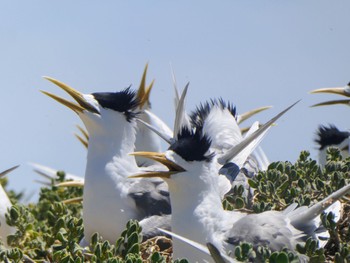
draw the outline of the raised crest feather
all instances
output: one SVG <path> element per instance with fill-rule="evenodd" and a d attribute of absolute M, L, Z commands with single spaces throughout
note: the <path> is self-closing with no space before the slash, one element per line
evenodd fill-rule
<path fill-rule="evenodd" d="M 191 113 L 190 118 L 191 122 L 193 126 L 200 129 L 203 127 L 204 123 L 210 112 L 213 107 L 218 107 L 222 109 L 223 110 L 227 108 L 234 118 L 238 117 L 237 116 L 236 112 L 236 108 L 232 103 L 228 102 L 227 103 L 221 98 L 217 99 L 211 99 L 211 100 L 204 103 L 201 103 L 196 109 L 196 110 Z"/>
<path fill-rule="evenodd" d="M 196 129 L 195 131 L 191 130 L 184 126 L 179 133 L 176 140 L 169 148 L 169 150 L 172 150 L 180 156 L 187 161 L 210 161 L 214 155 L 212 153 L 208 153 L 209 147 L 210 149 L 211 142 L 210 138 L 202 134 L 200 130 Z"/>
<path fill-rule="evenodd" d="M 132 112 L 139 106 L 140 102 L 137 98 L 136 93 L 136 92 L 129 87 L 119 92 L 103 92 L 91 93 L 94 97 L 103 108 L 109 109 L 124 113 L 125 114 L 128 121 L 134 117 L 135 117 L 135 112 Z"/>
<path fill-rule="evenodd" d="M 325 147 L 333 145 L 338 145 L 350 136 L 350 133 L 346 131 L 341 131 L 333 125 L 331 125 L 328 127 L 321 125 L 318 130 L 317 134 L 318 138 L 314 140 L 316 141 L 315 142 L 319 144 L 320 148 L 318 149 L 323 150 Z"/>

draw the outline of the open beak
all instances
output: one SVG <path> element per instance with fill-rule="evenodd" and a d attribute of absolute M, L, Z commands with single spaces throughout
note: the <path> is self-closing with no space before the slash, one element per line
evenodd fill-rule
<path fill-rule="evenodd" d="M 147 63 L 144 70 L 140 85 L 137 93 L 137 97 L 140 102 L 140 108 L 142 108 L 146 105 L 150 105 L 150 101 L 149 99 L 151 90 L 153 86 L 154 83 L 154 79 L 147 87 L 146 84 L 146 78 L 148 66 L 148 63 Z"/>
<path fill-rule="evenodd" d="M 71 181 L 67 181 L 59 183 L 54 186 L 58 187 L 84 187 L 84 181 L 78 180 L 75 180 Z"/>
<path fill-rule="evenodd" d="M 41 91 L 41 92 L 57 101 L 67 107 L 71 109 L 77 113 L 81 113 L 85 110 L 89 111 L 93 113 L 99 114 L 99 113 L 96 108 L 91 105 L 84 97 L 82 93 L 57 80 L 49 77 L 43 77 L 46 79 L 60 87 L 62 89 L 70 95 L 77 103 L 69 101 L 65 99 L 51 93 L 45 91 Z"/>
<path fill-rule="evenodd" d="M 328 101 L 320 103 L 315 104 L 310 107 L 313 107 L 321 106 L 336 105 L 342 104 L 345 105 L 350 106 L 350 100 L 346 100 L 348 99 L 344 100 L 336 100 Z"/>
<path fill-rule="evenodd" d="M 157 161 L 165 166 L 170 170 L 166 171 L 153 171 L 141 173 L 134 175 L 128 177 L 130 178 L 151 178 L 156 177 L 165 178 L 169 178 L 174 174 L 185 171 L 186 170 L 172 161 L 166 158 L 165 153 L 151 152 L 135 152 L 130 154 L 130 155 L 142 157 Z"/>

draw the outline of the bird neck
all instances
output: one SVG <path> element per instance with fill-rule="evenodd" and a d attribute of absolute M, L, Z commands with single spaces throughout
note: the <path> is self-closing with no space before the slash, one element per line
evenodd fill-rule
<path fill-rule="evenodd" d="M 185 183 L 181 183 L 182 178 L 179 178 L 178 184 L 169 183 L 169 190 L 171 194 L 172 214 L 172 231 L 177 234 L 181 235 L 203 244 L 207 242 L 213 242 L 213 237 L 218 228 L 217 224 L 222 222 L 223 212 L 220 196 L 217 188 L 218 184 L 214 179 L 212 175 L 208 176 L 204 175 L 199 179 L 197 174 L 197 180 L 195 181 Z M 190 259 L 190 262 L 199 260 L 198 255 L 187 245 L 182 242 L 175 239 L 173 242 L 173 249 L 175 257 L 185 257 Z M 212 173 L 216 173 L 217 178 L 217 171 L 212 171 Z"/>
<path fill-rule="evenodd" d="M 124 121 L 107 129 L 101 129 L 93 133 L 90 133 L 88 153 L 94 156 L 106 155 L 111 156 L 115 156 L 117 155 L 122 157 L 129 156 L 129 153 L 134 151 L 134 147 L 136 138 L 136 125 L 135 121 L 128 122 Z"/>
<path fill-rule="evenodd" d="M 135 160 L 129 153 L 134 151 L 135 133 L 135 123 L 125 121 L 119 124 L 114 132 L 108 131 L 101 131 L 94 133 L 90 133 L 86 170 L 85 174 L 83 215 L 84 225 L 84 235 L 90 238 L 94 232 L 99 232 L 103 237 L 111 242 L 115 242 L 120 235 L 129 219 L 140 219 L 135 212 L 135 205 L 128 197 L 128 193 L 129 185 L 133 182 L 126 177 L 136 172 L 133 170 L 137 168 Z"/>
<path fill-rule="evenodd" d="M 113 131 L 109 130 L 103 132 L 94 133 L 90 135 L 89 141 L 87 161 L 85 180 L 89 180 L 89 178 L 98 178 L 99 182 L 112 176 L 114 181 L 124 179 L 128 176 L 127 169 L 121 169 L 119 164 L 122 163 L 128 167 L 126 168 L 131 168 L 136 167 L 135 157 L 128 155 L 134 151 L 136 135 L 136 123 L 132 121 L 127 123 L 126 121 L 119 124 Z"/>
<path fill-rule="evenodd" d="M 162 148 L 161 149 L 161 144 L 160 137 L 154 132 L 147 127 L 142 123 L 138 122 L 137 125 L 137 132 L 136 136 L 135 147 L 136 151 L 145 151 L 160 152 Z M 137 163 L 141 166 L 147 166 L 157 164 L 155 161 L 141 157 L 136 157 Z M 152 121 L 148 115 L 144 113 L 141 113 L 138 117 L 142 120 L 149 124 L 153 125 Z"/>

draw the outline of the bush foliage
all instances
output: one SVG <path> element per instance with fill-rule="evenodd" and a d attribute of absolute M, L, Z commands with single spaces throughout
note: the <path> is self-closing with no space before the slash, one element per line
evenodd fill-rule
<path fill-rule="evenodd" d="M 115 244 L 111 244 L 96 233 L 91 239 L 90 247 L 80 247 L 79 242 L 83 236 L 83 223 L 81 215 L 82 207 L 80 203 L 71 204 L 63 201 L 82 196 L 82 189 L 75 187 L 56 187 L 52 181 L 51 186 L 42 188 L 40 192 L 39 201 L 35 204 L 22 205 L 20 201 L 23 197 L 21 193 L 8 192 L 14 205 L 7 213 L 7 223 L 17 229 L 16 233 L 8 237 L 8 242 L 12 248 L 8 249 L 0 245 L 0 262 L 135 262 L 171 262 L 171 240 L 164 237 L 155 238 L 142 243 L 141 229 L 137 221 L 129 221 L 125 230 Z M 232 191 L 232 195 L 226 197 L 222 204 L 226 210 L 242 209 L 257 213 L 269 210 L 282 210 L 292 203 L 309 206 L 325 197 L 350 182 L 350 159 L 343 159 L 338 149 L 332 148 L 328 152 L 328 162 L 324 168 L 319 167 L 315 160 L 311 159 L 308 152 L 302 152 L 298 160 L 293 164 L 289 162 L 277 162 L 271 163 L 267 171 L 258 173 L 256 177 L 249 180 L 249 184 L 255 191 L 253 202 L 249 202 L 242 195 L 243 191 L 242 187 L 237 187 Z M 334 223 L 332 214 L 322 214 L 322 222 L 329 232 L 331 237 L 325 248 L 318 248 L 316 240 L 308 239 L 304 246 L 298 246 L 299 256 L 285 250 L 274 253 L 264 247 L 253 248 L 250 243 L 242 243 L 232 252 L 238 261 L 283 262 L 298 262 L 301 255 L 306 255 L 310 258 L 310 262 L 350 262 L 350 239 L 349 220 L 348 216 L 350 208 L 348 199 L 342 201 L 343 209 L 343 215 L 338 223 Z M 170 244 L 167 249 L 161 250 L 158 242 Z M 59 172 L 59 181 L 64 181 L 64 172 Z M 188 261 L 183 259 L 175 261 L 183 263 Z M 6 185 L 6 180 L 1 180 L 2 185 Z"/>

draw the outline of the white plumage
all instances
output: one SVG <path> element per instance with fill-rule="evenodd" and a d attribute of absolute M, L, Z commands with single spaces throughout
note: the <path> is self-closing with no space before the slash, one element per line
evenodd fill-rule
<path fill-rule="evenodd" d="M 127 221 L 131 219 L 141 220 L 145 217 L 170 213 L 169 197 L 166 184 L 160 179 L 134 181 L 127 178 L 127 176 L 141 170 L 136 163 L 135 158 L 128 154 L 134 151 L 137 130 L 136 123 L 137 108 L 139 104 L 136 94 L 129 89 L 114 93 L 103 93 L 83 94 L 60 82 L 51 78 L 46 78 L 63 89 L 76 100 L 78 104 L 66 100 L 47 92 L 44 93 L 75 111 L 84 123 L 89 135 L 87 161 L 84 181 L 83 212 L 85 243 L 96 232 L 100 233 L 102 237 L 114 243 L 125 228 Z M 147 228 L 143 232 L 147 236 Z"/>
<path fill-rule="evenodd" d="M 248 214 L 232 211 L 224 211 L 221 204 L 220 188 L 217 183 L 218 171 L 217 158 L 210 153 L 210 137 L 206 137 L 206 134 L 199 134 L 195 131 L 179 138 L 165 154 L 140 153 L 137 155 L 147 156 L 161 162 L 169 167 L 169 172 L 153 172 L 136 175 L 136 177 L 149 177 L 160 176 L 168 182 L 172 205 L 172 232 L 203 244 L 209 242 L 213 244 L 223 253 L 231 251 L 242 241 L 252 242 L 254 246 L 261 245 L 266 245 L 272 250 L 280 250 L 284 247 L 294 251 L 297 244 L 305 241 L 308 236 L 316 236 L 316 231 L 319 226 L 319 215 L 350 190 L 350 185 L 344 187 L 311 207 L 303 207 L 297 208 L 297 204 L 292 204 L 282 212 L 274 211 L 269 211 L 259 214 Z M 239 155 L 246 147 L 259 142 L 258 137 L 279 117 L 287 111 L 285 110 L 234 147 L 236 150 L 228 149 L 229 155 L 223 153 L 225 157 L 231 156 L 232 158 Z M 193 250 L 182 242 L 173 241 L 174 257 L 186 257 L 192 262 L 203 259 L 203 254 Z M 196 153 L 190 155 L 182 154 L 187 152 Z M 188 159 L 195 155 L 195 159 Z M 208 256 L 205 260 L 211 260 Z"/>

